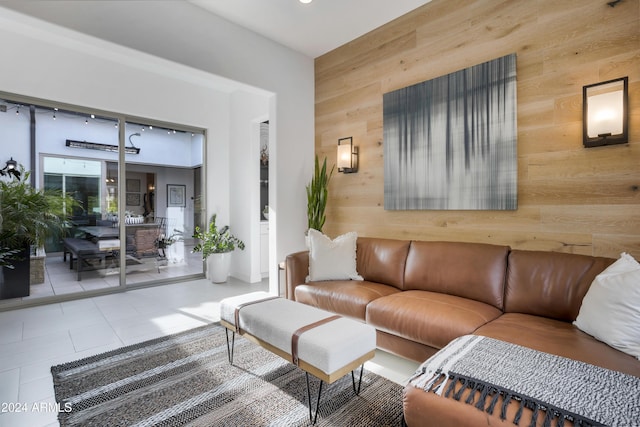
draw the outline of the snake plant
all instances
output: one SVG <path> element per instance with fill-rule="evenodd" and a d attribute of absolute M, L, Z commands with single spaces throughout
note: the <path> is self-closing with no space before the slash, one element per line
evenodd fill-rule
<path fill-rule="evenodd" d="M 308 229 L 312 228 L 321 232 L 326 219 L 325 211 L 328 195 L 328 187 L 329 181 L 333 173 L 335 166 L 332 166 L 331 171 L 327 174 L 327 161 L 325 157 L 321 168 L 318 157 L 316 154 L 315 159 L 314 175 L 310 183 L 306 186 L 307 200 Z"/>

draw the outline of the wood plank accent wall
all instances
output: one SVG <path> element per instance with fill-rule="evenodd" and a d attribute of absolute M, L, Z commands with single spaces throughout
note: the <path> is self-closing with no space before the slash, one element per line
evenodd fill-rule
<path fill-rule="evenodd" d="M 335 163 L 338 138 L 352 136 L 360 151 L 360 171 L 356 174 L 335 173 L 330 183 L 325 233 L 331 236 L 354 230 L 361 236 L 425 240 L 467 241 L 506 244 L 518 249 L 559 251 L 617 258 L 623 250 L 640 260 L 640 0 L 624 0 L 612 8 L 603 0 L 533 0 L 529 1 L 497 0 L 435 0 L 315 60 L 315 148 L 320 158 L 327 156 L 329 165 Z M 383 207 L 384 190 L 383 143 L 383 93 L 459 70 L 513 52 L 517 54 L 518 140 L 518 211 L 385 211 Z M 582 147 L 582 86 L 629 75 L 630 144 L 587 149 Z"/>

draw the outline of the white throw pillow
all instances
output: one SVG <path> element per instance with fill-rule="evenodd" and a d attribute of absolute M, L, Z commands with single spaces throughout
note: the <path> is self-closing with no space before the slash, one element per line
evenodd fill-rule
<path fill-rule="evenodd" d="M 623 253 L 620 259 L 596 277 L 584 298 L 577 318 L 573 324 L 583 331 L 614 348 L 640 359 L 640 264 L 628 254 Z"/>
<path fill-rule="evenodd" d="M 337 237 L 333 240 L 313 228 L 308 231 L 309 243 L 309 275 L 306 281 L 339 280 L 364 280 L 356 271 L 356 251 L 357 233 L 350 232 Z"/>
<path fill-rule="evenodd" d="M 640 264 L 632 256 L 627 253 L 622 253 L 619 259 L 602 272 L 601 272 L 599 276 L 605 275 L 625 273 L 640 269 Z"/>

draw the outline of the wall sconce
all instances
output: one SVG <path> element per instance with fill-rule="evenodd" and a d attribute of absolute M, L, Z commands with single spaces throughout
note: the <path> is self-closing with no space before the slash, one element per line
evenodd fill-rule
<path fill-rule="evenodd" d="M 356 173 L 358 170 L 358 147 L 353 146 L 353 137 L 348 137 L 346 138 L 342 138 L 338 140 L 337 161 L 338 172 L 349 173 Z"/>
<path fill-rule="evenodd" d="M 17 167 L 17 161 L 15 161 L 11 156 L 10 160 L 6 161 L 6 164 L 4 168 L 0 170 L 0 176 L 8 176 L 12 175 L 17 178 L 19 179 L 21 174 Z"/>
<path fill-rule="evenodd" d="M 628 76 L 623 78 L 611 80 L 583 87 L 583 144 L 586 148 L 607 145 L 628 143 Z"/>

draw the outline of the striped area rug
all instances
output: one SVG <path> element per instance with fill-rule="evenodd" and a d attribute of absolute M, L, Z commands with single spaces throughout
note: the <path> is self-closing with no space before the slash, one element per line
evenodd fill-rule
<path fill-rule="evenodd" d="M 236 338 L 233 366 L 228 363 L 224 328 L 217 323 L 173 335 L 141 343 L 51 368 L 56 398 L 61 408 L 59 419 L 61 426 L 94 425 L 99 426 L 309 426 L 305 373 L 281 358 L 242 338 Z M 317 426 L 400 426 L 402 418 L 402 387 L 365 370 L 360 396 L 354 396 L 350 375 L 324 387 Z M 312 398 L 316 395 L 319 381 L 312 377 Z"/>

